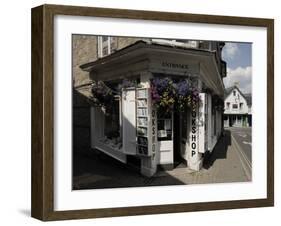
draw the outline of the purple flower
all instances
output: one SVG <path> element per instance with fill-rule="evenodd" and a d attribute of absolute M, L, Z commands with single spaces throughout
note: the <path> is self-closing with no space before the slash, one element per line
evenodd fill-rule
<path fill-rule="evenodd" d="M 159 102 L 161 98 L 158 92 L 157 91 L 156 87 L 153 85 L 151 87 L 151 97 L 153 102 L 155 103 Z"/>
<path fill-rule="evenodd" d="M 151 81 L 152 83 L 152 85 L 156 88 L 159 93 L 161 93 L 165 91 L 169 86 L 170 82 L 170 79 L 166 78 L 155 78 Z"/>
<path fill-rule="evenodd" d="M 199 91 L 196 87 L 192 87 L 191 83 L 186 79 L 182 79 L 175 81 L 169 78 L 158 78 L 160 77 L 151 79 L 151 95 L 152 101 L 156 106 L 160 107 L 169 111 L 173 109 L 183 110 L 185 107 L 190 105 L 191 101 L 195 101 L 196 102 L 200 101 L 199 95 Z"/>
<path fill-rule="evenodd" d="M 190 87 L 188 82 L 186 81 L 188 80 L 183 80 L 175 84 L 176 92 L 177 94 L 184 97 L 187 96 L 190 90 Z"/>

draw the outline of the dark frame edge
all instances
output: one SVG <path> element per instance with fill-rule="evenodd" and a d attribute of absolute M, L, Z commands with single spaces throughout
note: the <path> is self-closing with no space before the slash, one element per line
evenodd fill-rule
<path fill-rule="evenodd" d="M 31 54 L 32 52 L 31 60 L 32 64 L 31 71 L 31 81 L 32 85 L 31 98 L 32 99 L 31 108 L 32 117 L 31 124 L 32 131 L 31 136 L 31 191 L 31 216 L 37 219 L 44 221 L 48 219 L 53 210 L 53 48 L 49 48 L 49 46 L 53 46 L 53 31 L 49 30 L 53 22 L 52 15 L 46 12 L 46 5 L 42 5 L 31 9 Z"/>
<path fill-rule="evenodd" d="M 117 9 L 82 7 L 58 5 L 42 5 L 32 9 L 32 101 L 32 178 L 31 185 L 32 189 L 31 204 L 31 216 L 44 221 L 77 219 L 141 215 L 185 212 L 192 211 L 203 211 L 229 209 L 274 206 L 274 97 L 274 19 L 253 18 L 191 14 L 143 11 Z M 267 98 L 268 102 L 267 107 L 267 129 L 268 133 L 267 144 L 268 155 L 267 156 L 267 198 L 262 199 L 196 203 L 132 207 L 79 210 L 54 211 L 53 170 L 53 19 L 56 14 L 67 15 L 78 15 L 120 18 L 159 20 L 175 21 L 183 21 L 188 20 L 189 22 L 252 26 L 267 27 Z"/>
<path fill-rule="evenodd" d="M 274 19 L 269 19 L 267 25 L 267 198 L 270 203 L 270 206 L 274 206 Z"/>
<path fill-rule="evenodd" d="M 48 4 L 42 5 L 54 14 L 61 15 L 85 16 L 108 17 L 112 18 L 135 19 L 147 20 L 166 21 L 180 22 L 201 23 L 212 24 L 233 25 L 250 26 L 265 27 L 269 24 L 272 19 L 264 18 L 243 17 L 235 16 L 225 16 L 219 15 L 199 14 L 190 13 L 168 12 L 156 11 L 138 10 L 128 9 L 108 8 L 94 7 L 80 6 L 64 5 Z M 255 25 L 252 24 L 255 23 Z"/>
<path fill-rule="evenodd" d="M 223 201 L 215 202 L 194 203 L 182 204 L 173 204 L 163 205 L 149 206 L 127 207 L 115 208 L 93 209 L 72 210 L 62 211 L 55 211 L 51 212 L 49 216 L 45 219 L 46 221 L 63 220 L 75 220 L 79 219 L 100 218 L 131 216 L 145 215 L 164 214 L 175 213 L 190 212 L 211 211 L 218 210 L 251 208 L 269 207 L 273 205 L 269 199 L 254 199 L 252 200 Z"/>
<path fill-rule="evenodd" d="M 32 64 L 31 75 L 32 88 L 31 95 L 32 100 L 31 103 L 32 120 L 31 125 L 32 130 L 31 137 L 31 175 L 31 216 L 38 219 L 43 219 L 44 213 L 43 207 L 44 205 L 43 174 L 43 127 L 42 123 L 43 115 L 43 6 L 38 6 L 40 7 L 33 8 L 31 14 L 31 37 L 32 35 L 31 44 L 31 50 L 32 54 L 31 59 Z"/>

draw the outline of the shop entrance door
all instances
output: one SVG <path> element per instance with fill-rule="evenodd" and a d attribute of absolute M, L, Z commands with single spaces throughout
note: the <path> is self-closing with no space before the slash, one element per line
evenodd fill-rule
<path fill-rule="evenodd" d="M 185 127 L 185 125 L 187 122 L 186 112 L 174 112 L 174 135 L 173 139 L 174 147 L 174 151 L 173 155 L 174 159 L 174 167 L 186 167 L 184 159 L 182 157 L 182 152 L 183 154 L 186 147 L 186 141 L 185 137 L 187 125 Z"/>
<path fill-rule="evenodd" d="M 174 138 L 173 136 L 174 151 L 173 155 L 174 159 L 174 167 L 175 167 L 180 164 L 180 150 L 181 146 L 180 137 L 180 114 L 177 112 L 175 112 L 174 115 Z"/>

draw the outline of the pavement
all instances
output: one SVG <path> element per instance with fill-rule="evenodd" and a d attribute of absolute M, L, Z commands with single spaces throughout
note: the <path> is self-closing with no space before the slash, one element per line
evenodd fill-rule
<path fill-rule="evenodd" d="M 142 176 L 137 170 L 106 155 L 92 150 L 76 150 L 73 155 L 73 190 L 82 189 L 113 188 L 130 187 L 156 186 L 165 185 L 179 185 L 194 184 L 217 183 L 246 182 L 251 181 L 251 178 L 246 170 L 241 159 L 241 152 L 235 144 L 236 141 L 233 138 L 231 130 L 226 130 L 224 135 L 218 142 L 213 151 L 204 162 L 203 169 L 197 172 L 187 168 L 179 167 L 169 171 L 158 171 L 153 177 L 149 178 Z"/>

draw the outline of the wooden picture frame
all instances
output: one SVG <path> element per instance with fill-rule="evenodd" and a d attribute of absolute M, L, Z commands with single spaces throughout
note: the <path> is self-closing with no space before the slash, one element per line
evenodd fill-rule
<path fill-rule="evenodd" d="M 174 13 L 115 9 L 70 6 L 52 5 L 43 5 L 32 9 L 32 123 L 32 191 L 31 213 L 32 217 L 45 221 L 56 220 L 107 217 L 152 214 L 183 212 L 242 208 L 274 206 L 274 19 L 269 19 L 207 15 Z M 54 24 L 54 15 L 62 15 L 135 19 L 146 20 L 197 23 L 224 25 L 233 25 L 262 27 L 267 29 L 267 161 L 267 198 L 257 199 L 192 203 L 188 203 L 161 205 L 112 208 L 86 209 L 81 209 L 65 211 L 54 211 L 54 154 L 53 149 L 54 141 L 53 137 L 54 121 Z"/>

